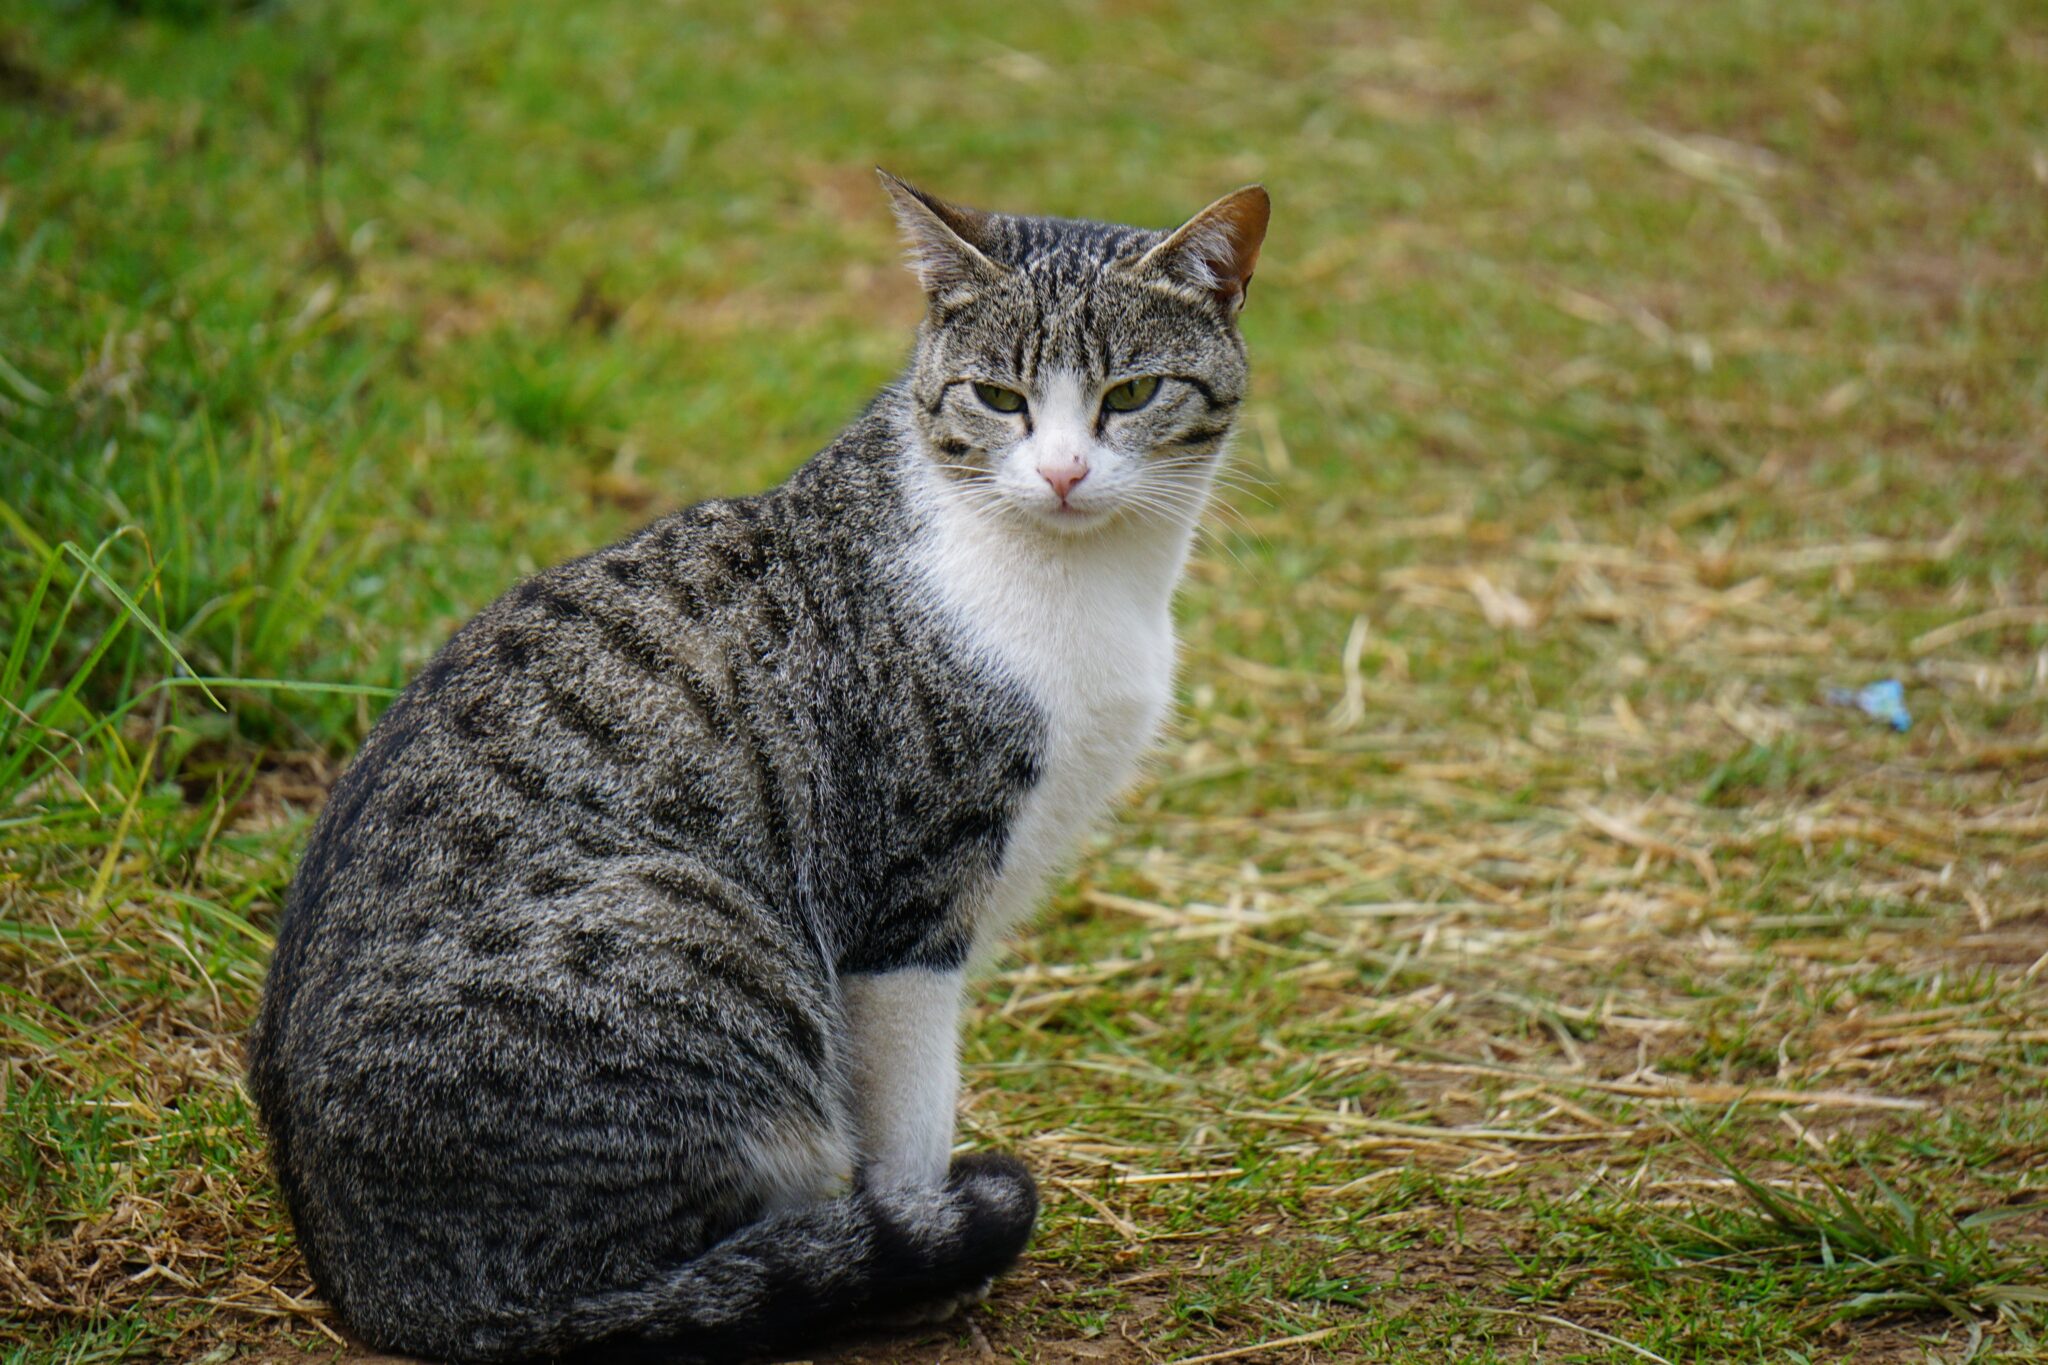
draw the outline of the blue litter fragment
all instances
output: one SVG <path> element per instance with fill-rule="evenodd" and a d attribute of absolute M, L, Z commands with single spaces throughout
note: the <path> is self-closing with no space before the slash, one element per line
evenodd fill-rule
<path fill-rule="evenodd" d="M 1888 725 L 1896 731 L 1905 732 L 1911 728 L 1912 718 L 1906 706 L 1903 685 L 1898 679 L 1885 679 L 1857 689 L 1829 688 L 1825 697 L 1830 704 L 1856 707 L 1867 715 Z"/>

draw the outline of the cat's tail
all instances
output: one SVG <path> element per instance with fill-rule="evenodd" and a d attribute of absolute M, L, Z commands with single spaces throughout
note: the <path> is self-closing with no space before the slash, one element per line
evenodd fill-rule
<path fill-rule="evenodd" d="M 548 1356 L 597 1350 L 608 1361 L 636 1345 L 673 1354 L 718 1358 L 769 1352 L 813 1338 L 831 1324 L 865 1318 L 880 1319 L 973 1293 L 1018 1259 L 1034 1226 L 1038 1205 L 1035 1182 L 1020 1162 L 1006 1155 L 976 1154 L 954 1159 L 944 1186 L 919 1190 L 867 1191 L 785 1212 L 747 1226 L 646 1287 L 587 1297 L 544 1323 L 526 1322 L 482 1330 L 473 1341 L 478 1358 Z"/>

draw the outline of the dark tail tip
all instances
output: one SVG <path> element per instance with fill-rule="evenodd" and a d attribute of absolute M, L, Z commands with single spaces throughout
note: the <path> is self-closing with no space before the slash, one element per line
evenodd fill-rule
<path fill-rule="evenodd" d="M 1037 1185 L 1015 1157 L 978 1153 L 954 1160 L 943 1188 L 867 1191 L 751 1224 L 647 1287 L 584 1299 L 546 1328 L 528 1334 L 532 1349 L 562 1352 L 576 1362 L 748 1359 L 818 1341 L 832 1331 L 977 1290 L 1015 1263 L 1030 1239 L 1038 1209 Z M 470 1351 L 476 1357 L 506 1358 L 517 1353 L 495 1339 Z"/>
<path fill-rule="evenodd" d="M 1020 1160 L 1000 1153 L 974 1153 L 955 1158 L 949 1170 L 946 1188 L 965 1204 L 967 1213 L 962 1259 L 986 1278 L 1009 1268 L 1023 1252 L 1034 1228 L 1039 1205 L 1036 1183 Z"/>
<path fill-rule="evenodd" d="M 1038 1202 L 1035 1183 L 1024 1166 L 1013 1157 L 979 1153 L 954 1160 L 943 1189 L 883 1191 L 862 1196 L 873 1232 L 867 1312 L 888 1315 L 936 1298 L 970 1292 L 1007 1269 L 1022 1253 L 1035 1223 Z"/>

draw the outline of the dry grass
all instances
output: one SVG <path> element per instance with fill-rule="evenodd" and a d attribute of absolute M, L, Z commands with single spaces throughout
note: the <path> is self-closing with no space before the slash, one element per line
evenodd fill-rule
<path fill-rule="evenodd" d="M 1154 218 L 1256 175 L 1276 190 L 1276 230 L 1246 324 L 1261 373 L 1240 473 L 1187 585 L 1182 718 L 1151 773 L 983 994 L 966 1043 L 965 1142 L 1020 1150 L 1043 1179 L 1047 1213 L 1033 1253 L 984 1310 L 926 1336 L 847 1343 L 834 1361 L 2039 1360 L 2048 1345 L 2048 433 L 2048 31 L 2025 5 L 1421 5 L 1012 12 L 984 27 L 887 6 L 817 15 L 769 4 L 688 16 L 628 7 L 537 12 L 529 34 L 488 5 L 261 8 L 236 18 L 196 1 L 0 19 L 0 456 L 25 471 L 0 513 L 0 1361 L 329 1359 L 344 1348 L 293 1247 L 239 1080 L 239 1048 L 304 823 L 393 684 L 514 574 L 597 543 L 661 506 L 777 478 L 889 372 L 913 305 L 863 168 L 881 158 L 970 199 Z M 1899 678 L 1916 722 L 1902 735 L 1826 697 Z M 176 676 L 165 642 L 214 683 L 219 712 Z"/>

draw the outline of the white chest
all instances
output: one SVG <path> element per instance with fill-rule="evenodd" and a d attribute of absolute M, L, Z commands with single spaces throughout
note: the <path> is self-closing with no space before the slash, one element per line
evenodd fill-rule
<path fill-rule="evenodd" d="M 1070 859 L 1082 837 L 1133 777 L 1171 702 L 1175 657 L 1170 598 L 1186 553 L 1186 537 L 1096 535 L 1085 539 L 993 535 L 972 521 L 941 517 L 920 557 L 925 582 L 974 649 L 1026 689 L 1047 720 L 1042 772 L 1008 837 L 1000 878 L 975 913 L 977 955 L 991 951 L 1016 922 L 1035 908 L 1049 878 Z"/>

